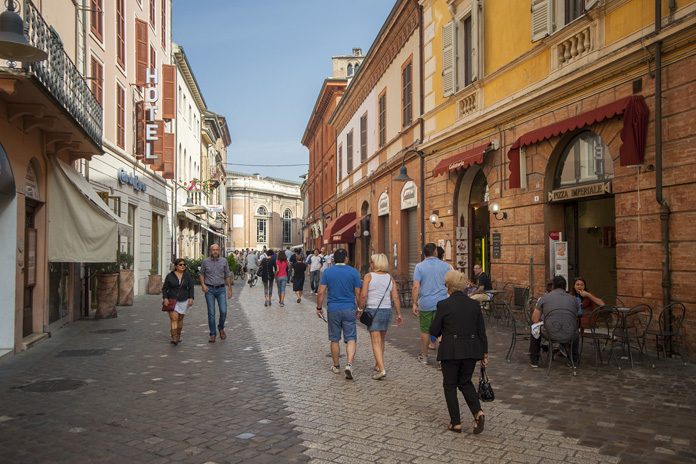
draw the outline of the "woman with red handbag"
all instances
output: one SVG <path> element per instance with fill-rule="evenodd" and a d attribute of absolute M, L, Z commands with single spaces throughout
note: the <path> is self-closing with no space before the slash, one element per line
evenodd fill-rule
<path fill-rule="evenodd" d="M 176 345 L 181 342 L 181 334 L 183 326 L 183 320 L 188 308 L 193 305 L 194 293 L 194 280 L 186 269 L 185 260 L 180 258 L 175 260 L 175 269 L 167 275 L 164 281 L 162 290 L 163 294 L 162 311 L 168 312 L 170 321 L 171 344 Z"/>

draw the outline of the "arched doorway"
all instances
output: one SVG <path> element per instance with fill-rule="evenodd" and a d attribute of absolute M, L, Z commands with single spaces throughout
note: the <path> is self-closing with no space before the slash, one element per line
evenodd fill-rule
<path fill-rule="evenodd" d="M 486 176 L 479 166 L 471 166 L 460 178 L 457 190 L 456 215 L 456 259 L 455 264 L 457 268 L 468 276 L 472 275 L 472 269 L 475 264 L 480 264 L 485 272 L 490 276 L 490 219 L 488 207 L 489 193 Z"/>
<path fill-rule="evenodd" d="M 562 255 L 558 260 L 556 247 L 549 247 L 549 278 L 558 273 L 566 277 L 570 288 L 574 279 L 579 276 L 584 277 L 591 292 L 609 302 L 616 301 L 616 255 L 615 202 L 611 186 L 614 172 L 613 159 L 608 147 L 599 135 L 591 131 L 583 131 L 566 138 L 566 143 L 559 144 L 555 163 L 551 158 L 546 178 L 548 197 L 546 212 L 547 230 L 552 240 L 558 238 L 561 243 L 559 250 L 567 255 L 567 263 Z"/>
<path fill-rule="evenodd" d="M 34 290 L 37 283 L 37 258 L 38 236 L 42 235 L 38 229 L 37 218 L 38 212 L 43 204 L 41 193 L 39 189 L 40 168 L 36 160 L 31 160 L 26 171 L 24 188 L 25 196 L 24 266 L 23 305 L 23 315 L 22 336 L 26 337 L 35 332 L 34 327 L 35 321 L 40 321 L 40 315 L 35 315 L 34 300 Z M 67 312 L 67 264 L 61 263 L 57 265 L 63 285 L 62 301 L 62 309 Z M 56 310 L 55 316 L 51 300 L 49 303 L 49 323 L 58 320 L 58 306 L 55 306 Z M 53 276 L 49 275 L 49 288 L 53 280 Z"/>
<path fill-rule="evenodd" d="M 371 241 L 370 218 L 370 206 L 368 202 L 364 201 L 361 207 L 360 233 L 361 249 L 361 255 L 360 274 L 363 275 L 369 272 L 369 267 L 371 251 Z"/>

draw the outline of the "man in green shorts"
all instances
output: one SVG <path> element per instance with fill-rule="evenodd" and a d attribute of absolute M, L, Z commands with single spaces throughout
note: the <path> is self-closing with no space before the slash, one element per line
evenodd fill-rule
<path fill-rule="evenodd" d="M 438 259 L 436 252 L 436 244 L 428 243 L 423 247 L 424 260 L 415 267 L 412 292 L 413 314 L 419 317 L 420 325 L 420 353 L 418 357 L 419 363 L 428 364 L 428 346 L 430 339 L 429 329 L 435 314 L 438 302 L 448 297 L 447 289 L 445 285 L 445 274 L 452 269 L 449 264 Z"/>

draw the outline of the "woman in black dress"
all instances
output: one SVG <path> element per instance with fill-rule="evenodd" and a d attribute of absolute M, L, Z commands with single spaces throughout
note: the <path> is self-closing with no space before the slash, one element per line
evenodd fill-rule
<path fill-rule="evenodd" d="M 193 305 L 194 293 L 194 281 L 192 277 L 186 269 L 185 260 L 180 258 L 175 260 L 175 269 L 167 275 L 164 281 L 162 290 L 163 298 L 163 310 L 167 310 L 170 321 L 171 344 L 176 345 L 181 342 L 181 335 L 184 317 L 188 309 Z"/>
<path fill-rule="evenodd" d="M 302 258 L 300 250 L 299 249 L 295 251 L 295 259 L 292 265 L 292 274 L 293 290 L 297 297 L 297 303 L 301 303 L 301 300 L 303 293 L 307 265 Z"/>

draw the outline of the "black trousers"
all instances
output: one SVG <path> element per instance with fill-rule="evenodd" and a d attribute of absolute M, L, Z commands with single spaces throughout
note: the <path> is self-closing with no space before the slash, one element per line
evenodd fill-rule
<path fill-rule="evenodd" d="M 530 345 L 529 349 L 530 357 L 530 361 L 534 363 L 538 363 L 540 359 L 540 354 L 543 332 L 542 333 L 542 337 L 538 338 L 530 337 Z M 579 364 L 580 359 L 579 348 L 579 336 L 572 341 L 571 348 L 573 359 L 576 364 Z"/>
<path fill-rule="evenodd" d="M 471 378 L 478 360 L 472 359 L 463 359 L 459 360 L 442 360 L 441 363 L 442 368 L 444 393 L 450 418 L 450 424 L 457 425 L 461 423 L 459 403 L 457 395 L 457 388 L 461 391 L 471 412 L 474 417 L 481 409 L 479 397 Z"/>

